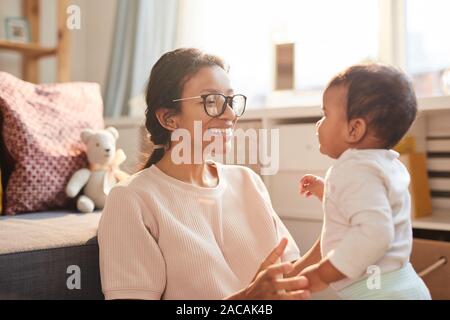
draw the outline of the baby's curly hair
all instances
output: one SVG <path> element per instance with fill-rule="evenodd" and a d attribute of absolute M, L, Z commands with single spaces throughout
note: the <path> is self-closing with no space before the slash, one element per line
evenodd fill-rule
<path fill-rule="evenodd" d="M 369 130 L 372 130 L 378 139 L 383 142 L 383 147 L 387 149 L 393 148 L 402 138 L 409 129 L 416 117 L 417 113 L 417 101 L 412 83 L 406 75 L 401 71 L 394 67 L 380 64 L 369 64 L 365 65 L 356 65 L 349 68 L 335 76 L 327 85 L 327 89 L 334 86 L 344 85 L 347 89 L 347 117 L 349 121 L 356 118 L 362 118 L 366 120 L 368 125 Z"/>

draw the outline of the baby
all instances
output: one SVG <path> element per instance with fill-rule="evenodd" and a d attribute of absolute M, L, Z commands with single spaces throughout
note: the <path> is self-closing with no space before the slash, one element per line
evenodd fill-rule
<path fill-rule="evenodd" d="M 321 237 L 316 243 L 295 265 L 295 273 L 308 277 L 311 292 L 323 290 L 330 285 L 342 299 L 431 299 L 428 289 L 409 263 L 409 258 L 412 248 L 412 236 L 410 196 L 408 188 L 410 179 L 407 169 L 398 159 L 399 154 L 391 150 L 407 132 L 416 117 L 417 103 L 412 85 L 405 75 L 393 67 L 373 64 L 353 66 L 333 78 L 328 85 L 323 96 L 323 117 L 317 122 L 317 133 L 322 153 L 336 160 L 324 179 L 309 174 L 301 179 L 300 192 L 308 197 L 315 196 L 323 202 L 324 220 Z"/>

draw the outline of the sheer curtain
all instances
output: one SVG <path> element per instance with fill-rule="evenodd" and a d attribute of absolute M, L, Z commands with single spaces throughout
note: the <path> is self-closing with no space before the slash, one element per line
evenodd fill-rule
<path fill-rule="evenodd" d="M 105 100 L 105 117 L 117 117 L 128 114 L 127 101 L 143 92 L 152 66 L 163 53 L 174 49 L 178 16 L 178 0 L 129 0 L 125 1 L 118 1 L 114 41 L 110 59 L 110 67 Z"/>

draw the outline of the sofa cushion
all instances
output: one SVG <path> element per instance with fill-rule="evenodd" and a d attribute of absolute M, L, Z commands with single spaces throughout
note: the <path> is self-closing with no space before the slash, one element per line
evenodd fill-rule
<path fill-rule="evenodd" d="M 66 185 L 71 176 L 76 170 L 88 166 L 85 154 L 85 147 L 80 138 L 81 131 L 86 128 L 99 129 L 104 128 L 103 115 L 103 105 L 99 85 L 91 83 L 70 83 L 35 85 L 18 79 L 7 73 L 0 72 L 0 110 L 2 114 L 2 138 L 3 144 L 0 162 L 6 170 L 2 170 L 6 184 L 4 192 L 4 213 L 10 215 L 21 213 L 50 210 L 67 207 L 70 203 L 64 191 Z"/>
<path fill-rule="evenodd" d="M 83 214 L 67 211 L 50 211 L 24 215 L 10 216 L 4 216 L 0 217 L 0 254 L 14 253 L 32 251 L 83 245 L 87 243 L 97 235 L 97 229 L 101 213 L 99 211 L 87 214 Z"/>
<path fill-rule="evenodd" d="M 70 212 L 46 212 L 10 217 L 0 217 L 0 300 L 9 299 L 104 299 L 101 288 L 97 236 L 97 228 L 101 213 L 81 214 Z M 69 278 L 74 272 L 70 270 L 70 266 L 79 267 L 81 288 L 69 288 L 67 284 Z"/>

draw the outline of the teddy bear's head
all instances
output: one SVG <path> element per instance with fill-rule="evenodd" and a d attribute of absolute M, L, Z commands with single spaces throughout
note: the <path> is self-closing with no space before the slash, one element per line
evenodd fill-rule
<path fill-rule="evenodd" d="M 116 151 L 116 141 L 119 136 L 118 130 L 112 127 L 109 127 L 103 130 L 99 130 L 95 131 L 90 129 L 83 130 L 81 134 L 81 139 L 85 144 L 87 148 L 86 152 L 87 154 L 88 160 L 91 165 L 95 164 L 98 165 L 108 165 L 114 159 Z"/>

